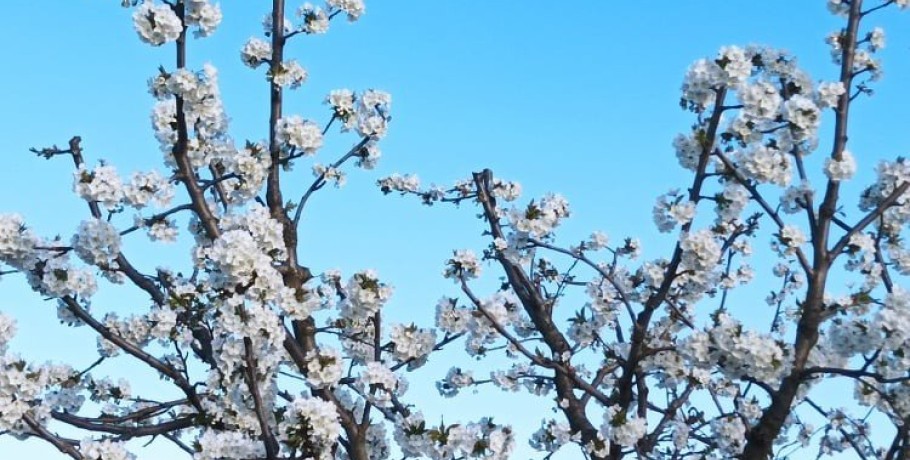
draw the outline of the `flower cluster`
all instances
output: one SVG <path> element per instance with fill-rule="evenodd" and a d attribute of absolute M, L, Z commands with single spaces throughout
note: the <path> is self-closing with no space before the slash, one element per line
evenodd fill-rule
<path fill-rule="evenodd" d="M 436 344 L 436 337 L 435 330 L 420 328 L 413 324 L 408 325 L 396 324 L 391 327 L 390 338 L 393 345 L 393 352 L 395 359 L 401 362 L 409 362 L 409 369 L 412 369 L 425 362 L 427 356 L 433 351 Z"/>
<path fill-rule="evenodd" d="M 284 147 L 288 155 L 293 155 L 296 151 L 304 155 L 313 155 L 323 144 L 323 138 L 321 130 L 317 124 L 311 121 L 305 120 L 298 116 L 291 116 L 279 120 L 276 126 L 276 138 Z"/>
<path fill-rule="evenodd" d="M 514 448 L 515 440 L 510 427 L 497 425 L 487 418 L 475 423 L 446 425 L 441 423 L 439 427 L 429 427 L 422 414 L 417 412 L 402 418 L 396 425 L 395 438 L 405 456 L 414 457 L 426 457 L 438 459 L 460 458 L 494 460 L 504 460 L 510 457 Z"/>
<path fill-rule="evenodd" d="M 560 222 L 570 214 L 568 202 L 561 195 L 551 194 L 544 197 L 538 202 L 531 201 L 525 209 L 512 209 L 508 215 L 512 227 L 517 231 L 525 233 L 533 237 L 542 238 L 550 235 Z"/>
<path fill-rule="evenodd" d="M 141 40 L 154 46 L 159 46 L 169 42 L 175 41 L 180 37 L 184 27 L 182 22 L 170 4 L 157 4 L 153 1 L 145 1 L 137 8 L 133 14 L 133 18 L 134 26 Z"/>
<path fill-rule="evenodd" d="M 310 352 L 306 357 L 307 363 L 307 378 L 309 382 L 317 388 L 325 388 L 335 386 L 342 377 L 343 365 L 343 359 L 339 351 L 333 348 L 324 347 L 324 348 Z"/>
<path fill-rule="evenodd" d="M 450 278 L 457 282 L 463 279 L 465 280 L 478 277 L 481 271 L 481 267 L 478 258 L 472 251 L 466 250 L 459 250 L 454 252 L 454 257 L 448 260 L 443 275 L 446 278 Z"/>
<path fill-rule="evenodd" d="M 89 264 L 105 268 L 116 268 L 114 261 L 120 254 L 121 239 L 117 230 L 108 222 L 98 219 L 90 219 L 82 222 L 72 240 L 72 245 L 80 259 Z"/>
<path fill-rule="evenodd" d="M 668 193 L 659 197 L 653 209 L 654 220 L 658 230 L 665 233 L 670 231 L 677 225 L 684 225 L 690 222 L 694 219 L 696 210 L 695 204 L 689 201 L 684 201 L 684 197 L 680 194 L 678 190 L 673 190 Z"/>
<path fill-rule="evenodd" d="M 341 433 L 341 427 L 335 407 L 329 402 L 310 397 L 299 397 L 294 399 L 289 406 L 284 419 L 279 425 L 278 429 L 281 434 L 281 441 L 293 449 L 310 452 L 319 460 L 326 460 L 334 458 L 332 446 L 335 444 Z"/>
<path fill-rule="evenodd" d="M 90 439 L 83 439 L 79 445 L 79 453 L 87 460 L 131 460 L 136 457 L 126 450 L 122 442 L 115 442 L 108 439 L 97 441 Z"/>
<path fill-rule="evenodd" d="M 74 183 L 73 188 L 75 193 L 87 201 L 100 203 L 109 210 L 114 210 L 118 208 L 124 196 L 124 189 L 120 178 L 116 170 L 113 166 L 102 164 L 90 171 L 83 166 L 77 169 L 74 173 Z"/>
<path fill-rule="evenodd" d="M 702 332 L 697 332 L 685 340 L 682 351 L 685 356 L 692 364 L 703 368 L 712 366 L 716 363 L 720 363 L 720 369 L 729 377 L 734 379 L 748 377 L 775 386 L 781 377 L 789 368 L 790 351 L 772 337 L 751 331 L 743 331 L 743 325 L 725 313 L 721 313 L 716 316 L 716 324 L 711 328 Z"/>

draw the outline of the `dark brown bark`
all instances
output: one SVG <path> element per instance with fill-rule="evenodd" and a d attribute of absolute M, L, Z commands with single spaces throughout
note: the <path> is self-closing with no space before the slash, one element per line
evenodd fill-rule
<path fill-rule="evenodd" d="M 791 372 L 783 378 L 778 390 L 771 395 L 771 403 L 764 411 L 758 423 L 748 432 L 745 448 L 740 458 L 744 460 L 764 460 L 773 456 L 773 444 L 791 410 L 797 394 L 805 378 L 803 371 L 811 351 L 818 342 L 820 326 L 823 320 L 823 301 L 831 258 L 827 249 L 831 223 L 835 213 L 838 199 L 840 182 L 829 180 L 823 200 L 819 207 L 817 225 L 812 229 L 813 268 L 797 327 Z M 853 65 L 862 7 L 862 0 L 851 0 L 848 23 L 842 45 L 840 80 L 846 91 L 840 98 L 836 108 L 834 143 L 831 158 L 841 161 L 847 141 L 850 97 L 854 73 Z"/>
<path fill-rule="evenodd" d="M 499 257 L 498 261 L 505 272 L 510 284 L 543 340 L 553 355 L 558 357 L 570 351 L 571 347 L 552 320 L 544 300 L 522 268 L 503 257 Z M 583 444 L 594 443 L 597 439 L 598 431 L 586 416 L 584 404 L 574 394 L 575 382 L 566 370 L 553 367 L 557 399 L 568 403 L 562 410 L 569 422 L 573 432 L 580 432 Z M 492 172 L 487 169 L 480 173 L 475 173 L 473 177 L 480 202 L 494 238 L 504 237 L 496 212 L 496 202 L 491 193 L 492 187 Z M 604 457 L 591 455 L 592 459 L 598 460 Z"/>

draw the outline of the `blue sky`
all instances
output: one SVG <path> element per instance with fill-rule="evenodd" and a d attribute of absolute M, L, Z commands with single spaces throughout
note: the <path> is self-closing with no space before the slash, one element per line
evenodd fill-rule
<path fill-rule="evenodd" d="M 571 202 L 574 215 L 560 233 L 568 244 L 599 228 L 616 240 L 628 235 L 641 236 L 647 256 L 658 257 L 671 240 L 658 235 L 650 222 L 653 199 L 671 187 L 685 187 L 689 176 L 677 166 L 670 142 L 676 133 L 685 131 L 694 119 L 678 107 L 680 82 L 688 64 L 728 44 L 766 44 L 791 50 L 815 80 L 836 78 L 823 38 L 841 24 L 826 12 L 824 1 L 771 0 L 760 2 L 701 0 L 686 2 L 610 2 L 594 0 L 571 2 L 471 2 L 451 0 L 367 3 L 367 14 L 357 23 L 335 22 L 327 36 L 300 38 L 290 44 L 290 53 L 310 71 L 309 83 L 288 95 L 286 112 L 324 121 L 328 112 L 320 101 L 331 88 L 384 89 L 393 95 L 391 135 L 382 143 L 384 155 L 376 171 L 351 171 L 345 189 L 319 192 L 304 216 L 302 259 L 318 270 L 336 267 L 347 273 L 372 266 L 397 290 L 390 308 L 395 314 L 429 325 L 437 298 L 455 294 L 455 286 L 438 276 L 452 248 L 479 247 L 481 226 L 472 209 L 424 209 L 411 200 L 382 196 L 374 186 L 375 179 L 393 172 L 416 172 L 427 183 L 450 183 L 484 167 L 522 183 L 528 200 L 547 191 L 561 191 Z M 147 118 L 152 104 L 145 83 L 159 65 L 172 66 L 172 50 L 142 45 L 133 31 L 129 12 L 113 2 L 79 0 L 64 2 L 11 2 L 0 17 L 0 35 L 7 44 L 0 81 L 0 156 L 0 212 L 20 212 L 42 235 L 70 234 L 87 213 L 71 192 L 71 167 L 66 161 L 45 161 L 28 154 L 28 147 L 64 143 L 74 134 L 82 135 L 88 159 L 106 158 L 124 173 L 158 167 L 161 158 Z M 849 191 L 868 183 L 875 161 L 909 152 L 910 92 L 903 90 L 910 71 L 910 30 L 903 15 L 890 10 L 869 20 L 886 28 L 889 45 L 883 53 L 885 78 L 875 85 L 876 96 L 856 104 L 850 143 L 861 170 Z M 262 71 L 250 71 L 239 62 L 239 49 L 248 37 L 260 34 L 260 20 L 271 2 L 223 1 L 224 22 L 213 38 L 190 42 L 189 59 L 193 67 L 209 61 L 221 70 L 222 93 L 237 141 L 264 139 L 267 127 L 267 90 Z M 24 290 L 20 278 L 0 280 L 0 309 L 20 317 L 21 335 L 13 346 L 32 357 L 90 362 L 94 343 L 85 332 L 57 328 L 52 306 Z M 147 269 L 174 259 L 186 264 L 185 247 L 142 249 L 135 256 Z M 440 364 L 411 379 L 415 402 L 436 392 L 427 382 L 443 376 L 446 368 Z M 124 289 L 99 297 L 98 310 L 129 311 L 136 297 Z M 475 419 L 491 401 L 507 401 L 495 393 L 453 401 Z M 352 139 L 333 140 L 318 160 L 330 162 Z M 29 445 L 30 458 L 55 458 L 51 449 Z M 300 164 L 295 172 L 301 185 L 310 182 L 309 165 Z M 498 406 L 503 412 L 535 400 L 516 398 Z M 23 452 L 23 446 L 0 439 L 0 452 Z M 535 428 L 549 401 L 537 400 L 541 408 L 527 427 Z M 767 314 L 761 298 L 755 298 L 755 315 Z M 820 170 L 825 140 L 814 164 Z"/>

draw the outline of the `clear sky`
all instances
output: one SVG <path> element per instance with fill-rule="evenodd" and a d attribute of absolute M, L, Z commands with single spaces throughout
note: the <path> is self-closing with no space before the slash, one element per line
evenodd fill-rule
<path fill-rule="evenodd" d="M 443 262 L 454 248 L 479 247 L 481 227 L 473 209 L 422 209 L 415 201 L 381 196 L 374 180 L 393 172 L 416 172 L 427 183 L 450 183 L 484 167 L 523 184 L 528 199 L 556 190 L 568 197 L 575 215 L 560 232 L 569 244 L 598 229 L 616 240 L 628 235 L 641 236 L 647 257 L 660 256 L 671 240 L 656 233 L 650 220 L 654 197 L 672 187 L 685 187 L 689 176 L 677 165 L 670 141 L 694 121 L 678 107 L 680 82 L 689 63 L 728 44 L 766 44 L 791 50 L 817 81 L 837 78 L 823 38 L 841 22 L 826 12 L 824 0 L 576 1 L 572 2 L 435 0 L 421 1 L 367 1 L 367 14 L 357 23 L 334 22 L 328 35 L 293 40 L 289 52 L 310 71 L 309 83 L 288 95 L 286 112 L 324 121 L 329 112 L 319 102 L 331 88 L 382 89 L 393 94 L 391 134 L 382 143 L 384 156 L 376 171 L 351 171 L 346 188 L 320 192 L 304 214 L 302 261 L 318 270 L 340 267 L 345 273 L 374 267 L 396 290 L 390 314 L 430 326 L 437 298 L 456 293 L 455 286 L 440 276 Z M 26 152 L 30 146 L 63 145 L 72 135 L 81 135 L 90 162 L 102 158 L 116 165 L 123 175 L 159 166 L 161 157 L 149 125 L 151 102 L 145 83 L 159 65 L 172 66 L 173 50 L 140 44 L 129 14 L 117 1 L 72 0 L 51 2 L 7 2 L 0 17 L 0 36 L 6 44 L 0 76 L 0 212 L 20 212 L 40 234 L 69 236 L 87 212 L 71 192 L 71 166 L 64 160 L 48 162 Z M 876 160 L 910 152 L 910 93 L 905 90 L 910 71 L 910 30 L 907 16 L 890 11 L 872 18 L 870 24 L 885 26 L 889 44 L 883 54 L 885 78 L 875 85 L 876 96 L 857 103 L 850 143 L 861 169 L 849 191 L 867 183 Z M 225 103 L 237 141 L 265 139 L 268 119 L 267 90 L 262 71 L 247 70 L 239 60 L 239 49 L 248 37 L 261 34 L 260 21 L 270 1 L 223 1 L 224 22 L 213 38 L 189 43 L 189 61 L 195 68 L 208 61 L 219 68 Z M 23 289 L 20 277 L 0 280 L 0 309 L 20 318 L 20 332 L 13 348 L 40 359 L 62 359 L 81 366 L 93 361 L 94 344 L 87 332 L 59 328 L 51 305 Z M 495 392 L 434 403 L 427 413 L 455 413 L 445 419 L 476 418 L 491 412 L 504 422 L 515 412 L 523 416 L 516 424 L 527 436 L 548 413 L 550 401 L 507 397 Z M 0 458 L 57 458 L 50 447 L 0 440 Z M 446 363 L 431 363 L 425 372 L 410 378 L 414 403 L 436 392 L 429 382 L 445 375 Z M 185 247 L 177 245 L 134 255 L 147 270 L 175 259 L 186 265 Z M 97 299 L 95 311 L 131 311 L 136 295 L 120 290 Z M 762 299 L 741 297 L 746 315 L 768 315 Z M 332 161 L 352 140 L 347 136 L 320 153 L 319 161 Z M 309 166 L 301 164 L 296 173 L 301 185 L 310 183 Z"/>

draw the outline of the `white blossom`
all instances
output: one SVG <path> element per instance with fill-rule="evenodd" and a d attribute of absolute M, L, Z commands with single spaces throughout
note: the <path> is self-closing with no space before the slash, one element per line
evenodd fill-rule
<path fill-rule="evenodd" d="M 241 59 L 243 63 L 252 68 L 256 68 L 266 60 L 271 58 L 272 54 L 271 44 L 258 38 L 251 37 L 245 44 L 241 52 Z"/>
<path fill-rule="evenodd" d="M 136 10 L 133 15 L 134 26 L 141 40 L 154 46 L 159 46 L 165 43 L 176 41 L 183 30 L 183 25 L 180 19 L 169 4 L 157 4 L 152 0 L 148 0 L 143 2 Z"/>
<path fill-rule="evenodd" d="M 276 127 L 276 137 L 279 142 L 288 147 L 307 155 L 313 155 L 323 144 L 323 137 L 320 128 L 313 122 L 302 118 L 298 116 L 290 116 L 279 120 Z"/>
<path fill-rule="evenodd" d="M 824 170 L 827 177 L 833 181 L 843 181 L 851 179 L 856 171 L 856 163 L 852 154 L 847 150 L 843 150 L 841 153 L 841 159 L 837 160 L 833 158 L 827 158 L 825 164 Z"/>
<path fill-rule="evenodd" d="M 121 243 L 119 232 L 108 222 L 98 219 L 90 219 L 82 222 L 72 240 L 72 244 L 77 255 L 88 264 L 111 268 L 113 261 L 119 256 Z"/>

